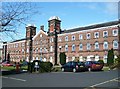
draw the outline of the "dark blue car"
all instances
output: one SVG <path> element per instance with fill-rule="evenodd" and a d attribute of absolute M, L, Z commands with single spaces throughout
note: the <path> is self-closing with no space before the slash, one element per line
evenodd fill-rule
<path fill-rule="evenodd" d="M 87 69 L 87 68 L 83 62 L 77 62 L 72 61 L 68 62 L 66 64 L 62 65 L 61 70 L 64 71 L 69 71 L 73 72 L 82 71 L 86 71 Z"/>

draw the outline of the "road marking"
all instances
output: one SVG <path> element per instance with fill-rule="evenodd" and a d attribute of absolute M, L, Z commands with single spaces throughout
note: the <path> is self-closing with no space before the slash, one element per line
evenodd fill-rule
<path fill-rule="evenodd" d="M 16 78 L 10 77 L 0 76 L 3 78 L 11 79 L 21 81 L 25 82 L 27 80 Z"/>
<path fill-rule="evenodd" d="M 119 79 L 120 77 L 118 78 L 116 78 L 103 82 L 90 86 L 91 87 L 95 87 L 106 83 L 114 81 L 117 79 Z"/>
<path fill-rule="evenodd" d="M 11 77 L 8 78 L 15 80 L 24 81 L 25 82 L 27 80 L 15 78 Z"/>

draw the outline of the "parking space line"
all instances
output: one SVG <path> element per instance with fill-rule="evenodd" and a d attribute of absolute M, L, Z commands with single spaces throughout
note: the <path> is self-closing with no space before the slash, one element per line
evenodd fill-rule
<path fill-rule="evenodd" d="M 91 87 L 95 87 L 106 83 L 114 81 L 117 79 L 119 79 L 120 77 L 118 78 L 116 78 L 103 82 L 90 86 Z"/>
<path fill-rule="evenodd" d="M 25 82 L 27 80 L 16 78 L 11 77 L 1 76 L 3 78 L 11 79 L 21 81 Z"/>

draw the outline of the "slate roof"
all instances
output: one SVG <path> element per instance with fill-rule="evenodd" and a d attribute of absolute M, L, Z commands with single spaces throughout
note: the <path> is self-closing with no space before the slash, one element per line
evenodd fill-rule
<path fill-rule="evenodd" d="M 75 28 L 62 31 L 61 33 L 67 33 L 79 31 L 92 29 L 96 28 L 105 27 L 109 26 L 116 25 L 119 23 L 120 23 L 120 21 L 114 21 L 110 22 L 99 24 L 92 25 L 88 26 Z"/>

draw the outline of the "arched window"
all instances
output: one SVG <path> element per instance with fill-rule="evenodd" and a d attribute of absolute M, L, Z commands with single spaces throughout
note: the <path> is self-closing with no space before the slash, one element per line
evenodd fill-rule
<path fill-rule="evenodd" d="M 108 37 L 108 31 L 103 31 L 103 37 Z"/>
<path fill-rule="evenodd" d="M 94 34 L 94 38 L 99 38 L 99 32 L 95 32 Z"/>
<path fill-rule="evenodd" d="M 98 50 L 99 48 L 99 43 L 97 42 L 95 42 L 95 50 Z"/>
<path fill-rule="evenodd" d="M 83 39 L 83 35 L 81 33 L 79 36 L 80 41 L 81 40 Z"/>
<path fill-rule="evenodd" d="M 68 51 L 68 45 L 66 43 L 65 47 L 65 51 Z"/>
<path fill-rule="evenodd" d="M 68 41 L 68 36 L 65 36 L 65 41 Z"/>
<path fill-rule="evenodd" d="M 76 40 L 75 39 L 75 35 L 72 35 L 72 41 Z"/>
<path fill-rule="evenodd" d="M 89 39 L 91 38 L 90 33 L 87 33 L 86 38 Z"/>
<path fill-rule="evenodd" d="M 112 31 L 113 35 L 114 36 L 118 36 L 118 29 L 116 29 Z"/>
<path fill-rule="evenodd" d="M 87 43 L 87 50 L 90 50 L 91 48 L 91 44 L 89 43 Z"/>
<path fill-rule="evenodd" d="M 72 51 L 75 51 L 75 44 L 73 44 L 72 47 Z"/>
<path fill-rule="evenodd" d="M 113 42 L 113 49 L 118 49 L 118 42 L 119 41 L 115 40 Z"/>
<path fill-rule="evenodd" d="M 106 49 L 108 49 L 108 42 L 106 40 L 103 44 L 103 48 Z"/>
<path fill-rule="evenodd" d="M 79 48 L 79 50 L 83 50 L 83 45 L 84 44 L 80 43 Z"/>

